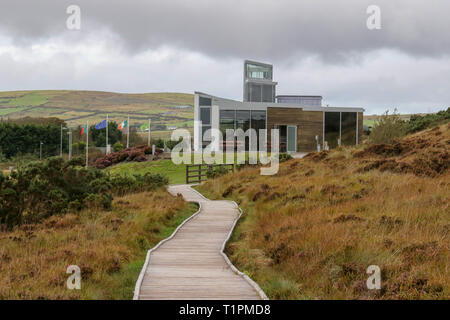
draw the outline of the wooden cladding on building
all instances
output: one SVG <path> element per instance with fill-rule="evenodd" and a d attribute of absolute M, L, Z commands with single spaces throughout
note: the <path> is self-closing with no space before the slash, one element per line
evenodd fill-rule
<path fill-rule="evenodd" d="M 358 112 L 358 144 L 361 143 L 363 134 L 363 112 Z"/>
<path fill-rule="evenodd" d="M 311 111 L 304 111 L 298 108 L 279 108 L 267 107 L 267 121 L 268 137 L 269 143 L 271 138 L 270 134 L 270 130 L 274 128 L 275 125 L 297 125 L 297 151 L 312 151 L 317 150 L 316 135 L 319 137 L 319 143 L 322 144 L 323 126 L 323 112 Z"/>

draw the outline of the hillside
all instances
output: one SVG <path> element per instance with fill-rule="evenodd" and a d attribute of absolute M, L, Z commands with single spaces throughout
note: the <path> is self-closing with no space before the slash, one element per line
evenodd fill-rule
<path fill-rule="evenodd" d="M 129 94 L 93 91 L 71 91 L 57 90 L 55 91 L 22 91 L 0 92 L 0 117 L 14 119 L 25 117 L 56 117 L 73 124 L 85 124 L 87 119 L 92 123 L 103 120 L 108 112 L 110 120 L 120 123 L 130 114 L 132 126 L 147 123 L 150 117 L 153 125 L 179 126 L 193 127 L 193 95 L 181 93 L 157 93 Z M 181 106 L 191 106 L 188 108 L 178 108 Z"/>
<path fill-rule="evenodd" d="M 367 145 L 311 154 L 303 159 L 290 160 L 281 164 L 279 173 L 274 176 L 261 176 L 258 169 L 250 168 L 209 181 L 197 188 L 210 199 L 233 198 L 243 208 L 244 214 L 227 247 L 228 256 L 237 267 L 253 278 L 272 299 L 442 299 L 450 297 L 449 245 L 450 217 L 449 213 L 450 187 L 449 157 L 450 125 L 446 124 L 406 137 L 394 144 Z M 368 290 L 366 268 L 371 265 L 380 266 L 382 278 L 381 290 Z"/>

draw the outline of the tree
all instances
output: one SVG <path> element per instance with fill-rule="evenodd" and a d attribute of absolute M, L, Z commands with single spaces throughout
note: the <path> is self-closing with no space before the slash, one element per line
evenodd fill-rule
<path fill-rule="evenodd" d="M 92 139 L 96 147 L 105 147 L 106 145 L 106 128 L 102 129 L 99 130 L 95 129 L 95 125 L 91 125 L 89 129 Z M 118 128 L 117 122 L 111 121 L 108 124 L 108 144 L 112 145 L 118 141 L 121 141 L 122 137 L 122 133 Z"/>

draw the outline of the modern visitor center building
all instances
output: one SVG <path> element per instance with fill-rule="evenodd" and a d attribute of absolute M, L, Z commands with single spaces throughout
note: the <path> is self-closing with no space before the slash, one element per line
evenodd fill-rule
<path fill-rule="evenodd" d="M 243 102 L 222 98 L 199 92 L 195 92 L 194 110 L 194 150 L 199 151 L 211 143 L 211 129 L 218 129 L 223 135 L 223 139 L 226 140 L 226 129 L 242 129 L 245 133 L 249 129 L 256 129 L 258 145 L 262 142 L 258 132 L 262 129 L 267 129 L 265 137 L 269 151 L 271 144 L 271 129 L 279 129 L 279 144 L 280 152 L 306 152 L 331 148 L 341 145 L 357 145 L 363 129 L 363 108 L 345 107 L 322 107 L 322 96 L 276 95 L 277 82 L 273 82 L 273 69 L 272 65 L 246 60 L 244 64 Z M 225 150 L 224 146 L 231 141 L 226 141 L 218 147 Z"/>

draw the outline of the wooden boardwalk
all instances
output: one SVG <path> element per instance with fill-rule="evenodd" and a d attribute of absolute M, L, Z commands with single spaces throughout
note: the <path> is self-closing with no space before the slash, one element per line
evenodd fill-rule
<path fill-rule="evenodd" d="M 200 211 L 188 220 L 169 238 L 150 251 L 135 289 L 135 299 L 198 299 L 202 300 L 223 299 L 261 299 L 266 297 L 259 287 L 247 277 L 234 268 L 222 252 L 224 244 L 227 240 L 240 213 L 235 203 L 230 201 L 212 201 L 207 199 L 187 185 L 169 186 L 169 192 L 174 195 L 181 194 L 187 201 L 200 203 Z"/>

